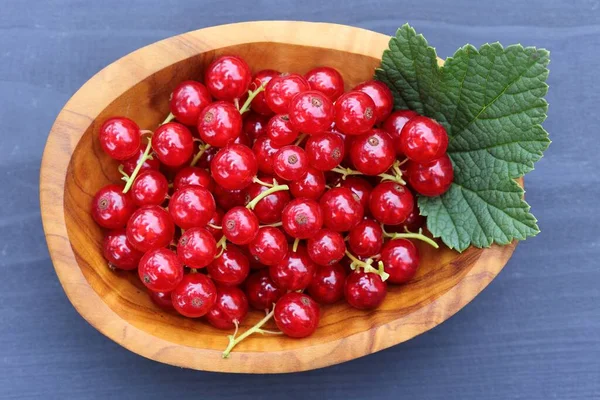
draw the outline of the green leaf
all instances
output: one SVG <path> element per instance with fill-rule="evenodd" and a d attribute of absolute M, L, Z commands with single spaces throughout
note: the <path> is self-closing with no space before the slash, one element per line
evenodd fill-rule
<path fill-rule="evenodd" d="M 487 247 L 493 243 L 506 244 L 516 239 L 522 240 L 539 232 L 535 218 L 529 211 L 530 207 L 523 199 L 523 191 L 513 180 L 532 170 L 550 143 L 547 132 L 540 126 L 546 117 L 548 105 L 544 98 L 548 88 L 547 83 L 549 54 L 546 50 L 514 45 L 504 48 L 498 43 L 483 45 L 479 50 L 470 45 L 463 46 L 441 67 L 437 64 L 435 50 L 408 25 L 404 25 L 390 41 L 389 50 L 384 51 L 381 66 L 376 72 L 376 78 L 384 82 L 393 90 L 397 109 L 409 108 L 435 119 L 444 125 L 450 137 L 448 153 L 453 163 L 455 176 L 451 189 L 442 196 L 433 198 L 420 197 L 418 202 L 421 214 L 427 216 L 427 226 L 435 237 L 440 237 L 450 247 L 462 251 L 470 246 Z"/>

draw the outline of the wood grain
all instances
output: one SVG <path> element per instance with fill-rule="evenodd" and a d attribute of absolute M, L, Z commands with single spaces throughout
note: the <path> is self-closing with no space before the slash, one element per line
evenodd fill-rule
<path fill-rule="evenodd" d="M 422 261 L 418 276 L 407 285 L 393 287 L 380 309 L 369 312 L 354 310 L 342 303 L 324 308 L 320 327 L 312 337 L 300 340 L 278 337 L 253 337 L 239 345 L 227 361 L 220 358 L 227 341 L 224 332 L 216 330 L 204 323 L 161 311 L 154 307 L 136 277 L 129 273 L 115 273 L 108 269 L 101 253 L 102 231 L 93 222 L 89 213 L 89 203 L 95 191 L 105 184 L 118 181 L 117 165 L 100 150 L 97 135 L 98 125 L 109 116 L 124 115 L 134 119 L 143 129 L 153 129 L 168 112 L 167 100 L 172 89 L 184 79 L 200 79 L 204 68 L 215 57 L 222 54 L 236 54 L 246 59 L 254 71 L 266 68 L 288 71 L 305 72 L 316 65 L 329 65 L 339 69 L 349 87 L 370 78 L 390 38 L 378 33 L 342 25 L 298 22 L 252 22 L 204 29 L 171 38 L 141 49 L 108 66 L 93 77 L 70 99 L 59 115 L 51 131 L 43 157 L 40 181 L 40 196 L 42 216 L 47 242 L 56 271 L 64 290 L 78 312 L 99 331 L 131 351 L 164 363 L 201 370 L 260 373 L 278 373 L 313 369 L 360 357 L 407 340 L 443 322 L 475 297 L 500 271 L 513 253 L 516 243 L 504 247 L 494 246 L 488 249 L 470 249 L 461 254 L 443 248 L 437 251 L 421 245 Z M 261 316 L 255 312 L 245 323 L 251 326 Z"/>

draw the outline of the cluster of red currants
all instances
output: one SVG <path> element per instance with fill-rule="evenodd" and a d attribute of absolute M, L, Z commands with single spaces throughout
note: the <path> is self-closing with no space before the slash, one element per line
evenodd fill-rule
<path fill-rule="evenodd" d="M 448 139 L 443 126 L 412 111 L 394 111 L 391 90 L 378 81 L 366 81 L 345 94 L 343 77 L 334 68 L 318 67 L 303 75 L 263 69 L 253 77 L 247 63 L 237 56 L 224 56 L 215 60 L 206 70 L 204 82 L 186 81 L 177 86 L 171 95 L 169 116 L 154 132 L 141 130 L 134 121 L 124 117 L 109 118 L 100 128 L 99 139 L 104 152 L 117 161 L 126 186 L 111 184 L 99 190 L 92 201 L 92 217 L 102 227 L 110 230 L 105 237 L 103 251 L 112 268 L 136 270 L 155 304 L 192 318 L 205 317 L 210 324 L 221 329 L 236 329 L 225 354 L 251 333 L 266 331 L 261 327 L 273 316 L 278 330 L 291 337 L 306 337 L 315 331 L 320 317 L 319 304 L 331 304 L 344 298 L 353 308 L 366 309 L 377 307 L 387 294 L 387 282 L 401 284 L 415 276 L 419 261 L 418 249 L 410 239 L 419 239 L 437 247 L 435 242 L 421 233 L 422 219 L 415 205 L 413 191 L 426 196 L 437 196 L 448 190 L 453 178 L 452 165 L 446 153 Z M 237 328 L 251 307 L 268 312 L 266 317 L 239 337 Z"/>

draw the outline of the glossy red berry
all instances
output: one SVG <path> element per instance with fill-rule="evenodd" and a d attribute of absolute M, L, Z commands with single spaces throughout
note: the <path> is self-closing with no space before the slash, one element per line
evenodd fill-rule
<path fill-rule="evenodd" d="M 263 115 L 268 116 L 273 114 L 273 111 L 269 107 L 266 101 L 265 94 L 264 90 L 256 95 L 251 104 L 251 109 L 257 113 Z M 267 85 L 270 80 L 280 75 L 280 72 L 274 70 L 266 69 L 267 70 L 262 70 L 256 73 L 253 80 L 253 85 L 252 89 L 254 90 L 263 85 Z"/>
<path fill-rule="evenodd" d="M 268 117 L 255 113 L 250 113 L 244 116 L 243 120 L 242 133 L 247 135 L 248 139 L 252 144 L 260 136 L 266 135 L 267 131 L 267 125 L 269 121 Z"/>
<path fill-rule="evenodd" d="M 289 191 L 278 191 L 273 193 L 272 193 L 260 200 L 255 206 L 253 211 L 260 222 L 264 224 L 272 224 L 281 221 L 281 217 L 283 209 L 291 199 Z M 248 202 L 249 201 L 257 197 L 263 192 L 269 189 L 269 188 L 258 183 L 252 183 L 246 190 Z M 264 176 L 259 178 L 266 183 L 273 184 L 274 182 L 273 177 Z"/>
<path fill-rule="evenodd" d="M 329 171 L 341 163 L 344 158 L 345 152 L 345 147 L 344 140 L 337 134 L 327 132 L 317 135 L 313 135 L 309 137 L 305 147 L 305 150 L 308 162 L 311 166 L 321 171 Z"/>
<path fill-rule="evenodd" d="M 440 158 L 430 162 L 421 164 L 413 162 L 409 162 L 407 169 L 408 181 L 411 187 L 419 194 L 432 197 L 441 195 L 450 189 L 454 176 L 452 163 L 449 156 L 445 155 Z"/>
<path fill-rule="evenodd" d="M 265 91 L 265 96 L 266 102 L 270 109 L 277 114 L 287 114 L 291 100 L 296 94 L 310 90 L 310 87 L 307 81 L 301 75 L 295 74 L 283 74 L 270 80 L 267 85 Z"/>
<path fill-rule="evenodd" d="M 256 237 L 248 244 L 248 248 L 252 256 L 260 263 L 267 266 L 278 264 L 284 259 L 288 251 L 288 244 L 285 234 L 277 228 L 273 227 L 263 227 L 258 230 Z"/>
<path fill-rule="evenodd" d="M 368 132 L 374 125 L 376 121 L 376 116 L 375 105 L 372 99 L 365 93 L 357 91 L 353 91 L 345 94 L 338 98 L 335 104 L 335 120 L 336 128 L 346 135 L 359 135 Z"/>
<path fill-rule="evenodd" d="M 217 298 L 217 290 L 212 280 L 204 274 L 196 273 L 184 275 L 183 279 L 172 292 L 172 300 L 175 310 L 182 315 L 191 318 L 198 318 L 203 316 L 215 305 Z"/>
<path fill-rule="evenodd" d="M 421 116 L 416 116 L 407 122 L 402 129 L 400 137 L 400 146 L 402 153 L 411 160 L 420 163 L 426 163 L 437 159 L 443 156 L 446 152 L 448 145 L 448 136 L 443 126 L 435 121 L 429 118 Z"/>
<path fill-rule="evenodd" d="M 289 110 L 289 117 L 292 125 L 298 130 L 304 133 L 311 134 L 315 134 L 323 132 L 329 128 L 333 122 L 334 118 L 334 107 L 332 101 L 325 95 L 318 91 L 310 90 L 298 94 L 293 97 L 290 103 Z"/>
<path fill-rule="evenodd" d="M 126 225 L 135 208 L 134 204 L 129 194 L 122 193 L 122 186 L 112 184 L 103 187 L 97 192 L 92 200 L 91 209 L 91 215 L 97 224 L 104 228 L 111 229 L 121 228 Z"/>
<path fill-rule="evenodd" d="M 211 162 L 211 174 L 216 183 L 226 189 L 232 190 L 239 189 L 243 189 L 250 184 L 258 171 L 258 166 L 256 158 L 251 149 L 243 145 L 237 144 L 231 144 L 218 152 Z"/>
<path fill-rule="evenodd" d="M 350 176 L 341 182 L 341 186 L 349 189 L 352 191 L 354 198 L 360 202 L 366 212 L 369 208 L 369 204 L 370 194 L 373 188 L 370 183 L 366 180 L 362 178 L 353 176 Z"/>
<path fill-rule="evenodd" d="M 176 225 L 184 229 L 189 229 L 195 227 L 205 227 L 213 216 L 216 210 L 216 206 L 214 198 L 208 190 L 200 186 L 186 186 L 174 192 L 169 202 L 169 211 Z"/>
<path fill-rule="evenodd" d="M 213 97 L 220 100 L 232 101 L 243 96 L 248 90 L 252 77 L 250 68 L 244 60 L 236 56 L 221 56 L 210 64 L 205 73 L 205 85 Z"/>
<path fill-rule="evenodd" d="M 217 297 L 214 306 L 210 309 L 206 315 L 207 321 L 213 326 L 219 329 L 232 329 L 241 323 L 245 318 L 248 312 L 249 307 L 247 298 L 243 291 L 237 287 L 217 286 Z"/>
<path fill-rule="evenodd" d="M 173 290 L 182 281 L 184 274 L 183 264 L 178 259 L 176 254 L 172 251 L 165 248 L 158 248 L 153 250 L 146 252 L 139 262 L 138 273 L 140 279 L 145 286 L 152 291 L 169 292 Z"/>
<path fill-rule="evenodd" d="M 205 267 L 213 261 L 217 253 L 216 241 L 211 233 L 207 229 L 195 227 L 185 231 L 180 238 L 177 247 L 177 255 L 180 261 L 185 265 L 191 268 L 197 268 L 197 269 Z"/>
<path fill-rule="evenodd" d="M 334 264 L 338 262 L 344 257 L 346 249 L 345 241 L 341 234 L 329 229 L 322 229 L 307 240 L 307 251 L 310 258 L 317 264 L 323 266 Z"/>
<path fill-rule="evenodd" d="M 175 231 L 175 226 L 170 214 L 162 208 L 155 205 L 144 206 L 134 212 L 127 223 L 126 233 L 127 239 L 133 247 L 140 251 L 145 252 L 158 248 L 165 247 L 171 243 L 173 239 Z"/>
<path fill-rule="evenodd" d="M 200 113 L 205 107 L 211 103 L 211 97 L 209 92 L 205 86 L 199 82 L 189 80 L 183 82 L 176 87 L 171 95 L 170 106 L 170 110 L 177 120 L 183 124 L 190 126 L 196 126 Z"/>
<path fill-rule="evenodd" d="M 274 319 L 277 326 L 283 333 L 290 337 L 297 338 L 301 338 L 309 336 L 317 329 L 320 317 L 320 312 L 318 304 L 311 298 L 307 295 L 300 293 L 287 293 L 277 302 L 274 311 Z"/>
<path fill-rule="evenodd" d="M 403 223 L 399 225 L 387 226 L 386 225 L 385 230 L 389 233 L 404 233 L 407 231 L 412 232 L 416 232 L 425 225 L 425 217 L 419 214 L 419 209 L 415 206 L 412 211 Z"/>
<path fill-rule="evenodd" d="M 273 156 L 272 162 L 274 173 L 282 179 L 290 181 L 299 179 L 308 171 L 308 162 L 304 151 L 301 147 L 293 145 L 289 145 L 280 148 Z"/>
<path fill-rule="evenodd" d="M 203 169 L 209 169 L 211 161 L 220 149 L 216 147 L 208 147 L 210 148 L 204 150 L 204 152 L 200 157 L 199 161 L 197 162 L 196 166 Z"/>
<path fill-rule="evenodd" d="M 131 197 L 133 201 L 137 206 L 150 205 L 159 205 L 163 203 L 167 196 L 169 188 L 169 184 L 165 176 L 159 172 L 154 170 L 148 170 L 138 175 L 131 188 Z"/>
<path fill-rule="evenodd" d="M 375 105 L 375 111 L 377 123 L 382 122 L 389 116 L 392 111 L 394 104 L 394 99 L 391 90 L 384 83 L 373 80 L 357 85 L 353 90 L 366 93 L 373 101 Z"/>
<path fill-rule="evenodd" d="M 143 254 L 143 253 L 135 249 L 126 239 L 126 234 L 124 229 L 118 229 L 109 232 L 105 237 L 103 243 L 103 255 L 110 265 L 123 270 L 131 270 L 137 268 L 139 262 Z"/>
<path fill-rule="evenodd" d="M 210 104 L 202 110 L 199 116 L 197 124 L 197 129 L 201 139 L 206 143 L 214 147 L 223 147 L 240 136 L 242 129 L 242 118 L 236 107 L 231 103 L 221 101 Z"/>
<path fill-rule="evenodd" d="M 357 271 L 348 275 L 345 283 L 344 292 L 346 300 L 350 306 L 359 309 L 372 309 L 378 307 L 383 301 L 387 293 L 387 284 L 381 280 L 380 276 L 374 273 L 366 273 L 361 271 Z"/>
<path fill-rule="evenodd" d="M 387 181 L 381 183 L 375 187 L 371 193 L 369 204 L 371 214 L 380 222 L 387 225 L 397 225 L 403 223 L 414 208 L 414 198 L 411 192 L 405 187 L 394 182 Z"/>
<path fill-rule="evenodd" d="M 256 309 L 262 311 L 271 309 L 273 304 L 277 302 L 284 293 L 284 291 L 276 286 L 270 278 L 268 269 L 262 269 L 248 276 L 245 285 L 245 291 L 251 306 Z"/>
<path fill-rule="evenodd" d="M 300 179 L 292 181 L 289 184 L 290 191 L 293 196 L 297 198 L 305 198 L 318 200 L 324 192 L 326 188 L 326 181 L 323 172 L 311 167 L 309 167 L 307 171 Z"/>
<path fill-rule="evenodd" d="M 381 252 L 381 260 L 384 264 L 384 269 L 389 275 L 388 282 L 399 284 L 407 282 L 415 276 L 419 263 L 419 254 L 417 248 L 410 240 L 404 239 L 395 239 L 385 243 Z"/>
<path fill-rule="evenodd" d="M 251 242 L 256 237 L 259 227 L 259 221 L 252 211 L 244 207 L 235 207 L 226 212 L 223 218 L 222 225 L 224 236 L 231 242 L 238 245 L 245 245 Z"/>
<path fill-rule="evenodd" d="M 257 138 L 252 148 L 254 154 L 257 161 L 258 167 L 260 171 L 266 174 L 273 174 L 273 158 L 278 149 L 272 142 L 270 138 L 265 135 Z"/>
<path fill-rule="evenodd" d="M 299 132 L 294 126 L 293 127 L 288 114 L 277 114 L 270 119 L 267 126 L 267 134 L 273 145 L 278 147 L 288 145 L 294 142 L 298 136 Z"/>
<path fill-rule="evenodd" d="M 331 101 L 335 101 L 338 97 L 342 95 L 344 91 L 344 82 L 340 73 L 332 67 L 318 67 L 311 70 L 304 75 L 309 84 L 311 89 L 318 91 L 326 95 Z"/>
<path fill-rule="evenodd" d="M 171 292 L 160 292 L 148 291 L 149 296 L 152 302 L 160 308 L 167 311 L 174 310 L 171 297 Z"/>
<path fill-rule="evenodd" d="M 408 121 L 418 115 L 417 113 L 411 110 L 399 110 L 392 113 L 384 122 L 381 128 L 386 131 L 392 138 L 396 152 L 397 156 L 404 156 L 400 142 L 400 135 L 403 128 Z"/>
<path fill-rule="evenodd" d="M 226 211 L 234 207 L 238 206 L 242 206 L 246 204 L 246 189 L 232 190 L 224 189 L 222 186 L 216 185 L 213 192 L 215 200 L 217 204 L 221 208 Z"/>
<path fill-rule="evenodd" d="M 144 156 L 144 145 L 138 149 L 134 156 L 122 161 L 123 171 L 130 176 L 131 176 L 138 164 Z M 141 172 L 148 170 L 158 170 L 160 167 L 160 161 L 154 155 L 152 159 L 146 159 L 141 166 L 140 171 Z"/>
<path fill-rule="evenodd" d="M 319 203 L 313 200 L 300 198 L 293 200 L 287 204 L 282 213 L 282 226 L 287 233 L 294 238 L 305 239 L 309 238 L 319 231 L 323 224 L 323 215 Z"/>
<path fill-rule="evenodd" d="M 363 135 L 355 137 L 352 143 L 350 153 L 350 159 L 357 170 L 366 175 L 370 175 L 374 176 L 385 172 L 391 167 L 396 158 L 395 151 L 391 137 L 385 131 L 378 129 L 375 129 Z"/>
<path fill-rule="evenodd" d="M 208 265 L 207 270 L 212 279 L 216 282 L 223 285 L 234 286 L 243 283 L 248 276 L 250 269 L 249 261 L 245 254 L 237 247 L 233 245 L 228 245 L 226 249 Z"/>
<path fill-rule="evenodd" d="M 210 174 L 206 169 L 195 167 L 186 167 L 178 171 L 173 181 L 173 187 L 175 191 L 187 186 L 191 185 L 200 186 L 206 189 L 210 192 L 214 189 L 214 183 L 211 178 Z"/>
<path fill-rule="evenodd" d="M 339 232 L 343 232 L 348 231 L 359 223 L 362 219 L 364 214 L 364 210 L 360 202 L 354 196 L 350 189 L 341 187 L 337 187 L 326 192 L 320 199 L 320 203 L 323 213 L 323 221 L 325 226 L 330 229 Z"/>
<path fill-rule="evenodd" d="M 136 123 L 130 119 L 123 117 L 117 117 L 106 120 L 100 129 L 99 136 L 100 144 L 105 153 L 115 160 L 125 160 L 134 156 L 140 147 L 141 141 L 140 129 Z"/>
<path fill-rule="evenodd" d="M 164 164 L 171 167 L 177 167 L 183 165 L 191 158 L 194 151 L 194 144 L 192 135 L 189 129 L 183 125 L 175 122 L 171 122 L 160 126 L 154 133 L 152 137 L 152 147 L 158 159 Z"/>
<path fill-rule="evenodd" d="M 310 283 L 317 268 L 316 264 L 309 257 L 305 247 L 303 245 L 299 245 L 296 251 L 290 249 L 282 260 L 278 263 L 269 267 L 269 274 L 276 286 L 284 290 L 293 291 L 305 289 Z"/>
<path fill-rule="evenodd" d="M 367 218 L 362 220 L 360 223 L 350 230 L 348 241 L 351 252 L 357 256 L 364 257 L 370 257 L 378 255 L 383 245 L 384 238 L 383 235 L 383 231 L 379 223 Z"/>
<path fill-rule="evenodd" d="M 324 266 L 318 268 L 310 284 L 307 289 L 310 296 L 319 303 L 324 304 L 332 304 L 343 298 L 344 294 L 344 285 L 346 277 L 346 273 L 344 267 L 337 263 Z"/>

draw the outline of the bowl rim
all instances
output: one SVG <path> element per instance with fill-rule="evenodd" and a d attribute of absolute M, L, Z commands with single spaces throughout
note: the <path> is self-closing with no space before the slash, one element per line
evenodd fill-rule
<path fill-rule="evenodd" d="M 339 24 L 290 21 L 256 21 L 223 25 L 196 30 L 162 40 L 139 49 L 110 64 L 92 77 L 71 97 L 60 112 L 50 131 L 44 151 L 40 171 L 40 202 L 42 221 L 51 259 L 60 282 L 67 296 L 80 315 L 100 332 L 129 350 L 150 359 L 176 366 L 209 371 L 251 373 L 282 373 L 308 370 L 324 367 L 367 355 L 405 341 L 432 328 L 446 320 L 467 304 L 493 280 L 510 258 L 517 243 L 483 249 L 467 249 L 476 257 L 472 267 L 458 283 L 432 302 L 398 319 L 346 337 L 308 347 L 272 352 L 254 352 L 234 351 L 229 359 L 223 361 L 220 351 L 197 348 L 176 344 L 152 335 L 128 323 L 106 305 L 89 284 L 80 268 L 73 268 L 77 261 L 70 243 L 65 221 L 64 196 L 68 167 L 74 151 L 83 134 L 95 121 L 88 115 L 97 115 L 126 90 L 157 71 L 202 52 L 229 46 L 259 42 L 285 43 L 337 50 L 380 58 L 383 50 L 387 48 L 390 37 L 373 31 Z M 350 48 L 336 39 L 341 35 L 360 36 L 361 40 L 354 41 Z M 117 76 L 122 83 L 119 87 L 102 84 Z M 100 96 L 90 96 L 91 91 L 100 86 L 106 91 Z M 316 30 L 327 33 L 315 36 Z"/>

